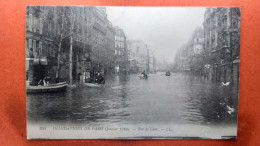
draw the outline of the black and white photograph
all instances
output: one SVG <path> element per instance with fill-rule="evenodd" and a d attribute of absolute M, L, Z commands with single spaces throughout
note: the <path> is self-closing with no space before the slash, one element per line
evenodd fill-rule
<path fill-rule="evenodd" d="M 240 50 L 240 7 L 146 7 L 92 6 L 48 6 L 32 5 L 26 7 L 26 47 L 25 51 L 26 73 L 26 99 L 27 139 L 237 139 L 239 90 Z"/>

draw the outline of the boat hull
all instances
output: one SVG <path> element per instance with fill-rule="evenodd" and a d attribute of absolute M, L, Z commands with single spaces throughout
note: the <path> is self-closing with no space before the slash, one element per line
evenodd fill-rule
<path fill-rule="evenodd" d="M 101 84 L 91 83 L 84 83 L 85 86 L 93 88 L 97 88 L 101 87 Z"/>
<path fill-rule="evenodd" d="M 145 77 L 139 76 L 140 79 L 148 79 L 148 77 Z"/>
<path fill-rule="evenodd" d="M 53 84 L 46 86 L 27 86 L 26 89 L 26 93 L 46 93 L 55 92 L 59 92 L 66 91 L 68 84 L 65 82 L 61 83 Z"/>

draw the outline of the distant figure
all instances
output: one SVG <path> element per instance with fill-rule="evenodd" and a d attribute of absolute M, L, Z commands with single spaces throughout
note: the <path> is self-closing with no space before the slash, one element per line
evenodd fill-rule
<path fill-rule="evenodd" d="M 165 75 L 168 76 L 172 75 L 171 74 L 170 71 L 167 71 Z"/>
<path fill-rule="evenodd" d="M 142 77 L 147 77 L 147 75 L 145 71 L 144 70 L 141 74 Z"/>

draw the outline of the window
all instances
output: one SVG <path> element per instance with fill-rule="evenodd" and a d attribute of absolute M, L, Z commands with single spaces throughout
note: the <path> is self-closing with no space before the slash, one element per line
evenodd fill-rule
<path fill-rule="evenodd" d="M 29 14 L 27 14 L 26 17 L 26 28 L 29 28 Z"/>
<path fill-rule="evenodd" d="M 39 51 L 41 55 L 42 53 L 42 42 L 40 40 L 39 45 L 40 51 Z"/>
<path fill-rule="evenodd" d="M 43 23 L 42 18 L 40 18 L 39 21 L 40 24 L 39 25 L 40 28 L 39 33 L 42 34 L 42 30 L 43 26 L 42 21 Z"/>
<path fill-rule="evenodd" d="M 29 49 L 29 41 L 30 40 L 26 39 L 26 49 Z"/>
<path fill-rule="evenodd" d="M 51 54 L 51 46 L 52 45 L 48 44 L 47 54 L 49 54 L 47 55 Z"/>
<path fill-rule="evenodd" d="M 33 17 L 32 14 L 29 14 L 29 30 L 32 30 L 33 21 Z"/>
<path fill-rule="evenodd" d="M 29 39 L 29 48 L 32 48 L 32 41 L 33 40 Z"/>
<path fill-rule="evenodd" d="M 225 15 L 222 20 L 222 24 L 225 25 L 227 24 L 227 16 Z"/>
<path fill-rule="evenodd" d="M 51 32 L 52 27 L 51 26 L 51 22 L 49 20 L 48 27 L 48 31 Z"/>
<path fill-rule="evenodd" d="M 36 40 L 33 40 L 33 52 L 36 52 Z"/>

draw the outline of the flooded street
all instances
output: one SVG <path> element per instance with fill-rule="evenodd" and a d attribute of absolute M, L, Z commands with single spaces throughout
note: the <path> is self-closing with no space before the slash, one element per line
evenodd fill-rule
<path fill-rule="evenodd" d="M 71 87 L 64 93 L 29 94 L 27 94 L 27 120 L 32 122 L 43 121 L 62 123 L 80 123 L 89 124 L 93 123 L 98 124 L 148 124 L 205 124 L 236 123 L 237 107 L 237 97 L 235 89 L 228 86 L 222 86 L 218 84 L 186 74 L 174 73 L 170 76 L 167 76 L 164 73 L 150 74 L 148 79 L 140 79 L 137 74 L 131 75 L 108 77 L 105 85 L 99 88 L 90 88 L 83 86 Z"/>

